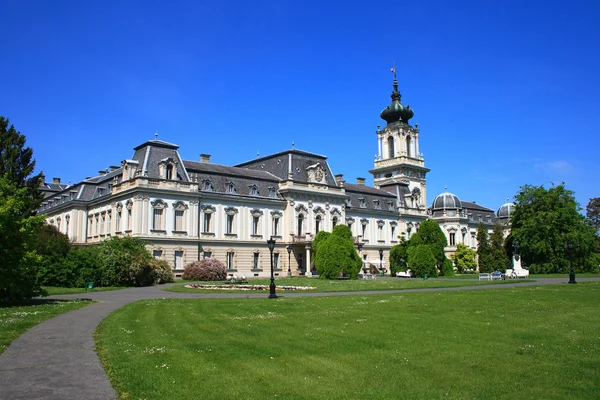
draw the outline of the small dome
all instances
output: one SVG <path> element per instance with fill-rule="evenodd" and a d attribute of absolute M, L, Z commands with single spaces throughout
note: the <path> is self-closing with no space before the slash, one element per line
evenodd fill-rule
<path fill-rule="evenodd" d="M 497 210 L 496 214 L 497 218 L 508 218 L 514 211 L 515 206 L 514 203 L 509 202 L 504 204 Z"/>
<path fill-rule="evenodd" d="M 453 194 L 448 192 L 444 192 L 436 197 L 433 202 L 432 206 L 432 210 L 449 209 L 461 209 L 462 205 L 460 200 L 457 196 Z"/>

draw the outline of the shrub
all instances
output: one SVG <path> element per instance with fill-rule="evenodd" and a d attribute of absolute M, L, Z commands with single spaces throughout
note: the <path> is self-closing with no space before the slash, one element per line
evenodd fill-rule
<path fill-rule="evenodd" d="M 341 273 L 349 274 L 351 279 L 357 279 L 362 263 L 355 249 L 352 242 L 342 237 L 338 236 L 332 234 L 328 239 L 319 246 L 319 255 L 316 267 L 320 278 L 325 279 L 337 278 Z"/>
<path fill-rule="evenodd" d="M 451 260 L 445 258 L 442 264 L 442 269 L 440 275 L 445 276 L 454 276 L 454 266 Z"/>
<path fill-rule="evenodd" d="M 398 272 L 403 272 L 407 271 L 408 267 L 408 252 L 409 244 L 403 237 L 400 244 L 396 245 L 391 248 L 389 257 L 390 261 L 390 272 L 393 277 Z"/>
<path fill-rule="evenodd" d="M 436 261 L 435 257 L 429 245 L 410 246 L 409 250 L 409 258 L 408 260 L 409 266 L 415 277 L 422 277 L 426 274 L 429 276 L 437 276 Z"/>
<path fill-rule="evenodd" d="M 217 281 L 224 280 L 227 275 L 225 265 L 220 261 L 214 258 L 210 258 L 193 262 L 185 266 L 182 278 L 186 280 Z"/>
<path fill-rule="evenodd" d="M 169 264 L 164 260 L 158 259 L 154 259 L 151 261 L 151 265 L 155 272 L 155 279 L 154 283 L 159 284 L 170 283 L 174 283 L 174 276 L 171 268 Z"/>

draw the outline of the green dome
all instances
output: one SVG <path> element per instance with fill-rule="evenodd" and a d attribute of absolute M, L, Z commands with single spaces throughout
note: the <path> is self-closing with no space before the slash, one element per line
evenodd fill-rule
<path fill-rule="evenodd" d="M 408 106 L 404 106 L 401 102 L 401 95 L 398 90 L 398 83 L 396 77 L 395 68 L 394 71 L 393 91 L 391 95 L 392 103 L 381 112 L 380 117 L 384 120 L 389 124 L 400 120 L 406 124 L 414 115 L 414 111 Z"/>

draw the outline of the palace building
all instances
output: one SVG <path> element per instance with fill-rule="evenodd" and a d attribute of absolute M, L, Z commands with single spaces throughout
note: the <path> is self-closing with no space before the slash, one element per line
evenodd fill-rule
<path fill-rule="evenodd" d="M 503 205 L 496 216 L 491 209 L 469 202 L 461 202 L 456 196 L 445 192 L 436 197 L 431 207 L 427 207 L 426 175 L 429 171 L 419 147 L 419 130 L 408 123 L 415 113 L 402 103 L 394 70 L 392 101 L 380 114 L 387 126 L 376 131 L 378 151 L 372 171 L 374 187 L 367 186 L 363 177 L 353 183 L 346 182 L 341 174 L 333 174 L 326 156 L 293 148 L 233 166 L 213 164 L 208 154 L 201 154 L 199 160 L 182 160 L 177 145 L 154 138 L 135 147 L 132 157 L 74 185 L 61 184 L 58 178 L 41 186 L 46 198 L 39 211 L 45 214 L 47 223 L 54 225 L 75 244 L 94 244 L 114 236 L 130 235 L 145 240 L 154 257 L 166 259 L 180 275 L 185 265 L 203 257 L 214 257 L 224 262 L 230 274 L 265 277 L 270 276 L 270 254 L 265 241 L 271 237 L 275 238 L 274 263 L 277 275 L 303 275 L 311 272 L 311 242 L 318 231 L 330 231 L 338 224 L 347 224 L 353 232 L 356 247 L 365 262 L 385 268 L 390 248 L 399 242 L 401 235 L 409 238 L 426 218 L 434 218 L 448 237 L 447 253 L 451 254 L 458 242 L 476 248 L 475 233 L 479 223 L 485 223 L 491 229 L 496 220 L 506 221 L 511 211 L 510 204 Z M 380 250 L 384 250 L 384 265 L 380 266 Z"/>

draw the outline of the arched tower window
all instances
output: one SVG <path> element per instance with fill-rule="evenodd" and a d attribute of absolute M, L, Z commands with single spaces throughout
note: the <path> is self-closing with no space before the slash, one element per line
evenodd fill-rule
<path fill-rule="evenodd" d="M 298 236 L 302 235 L 303 227 L 304 216 L 303 214 L 299 214 L 297 218 L 297 234 Z"/>
<path fill-rule="evenodd" d="M 318 233 L 320 231 L 321 227 L 321 223 L 322 219 L 320 215 L 317 215 L 315 219 L 315 233 Z"/>
<path fill-rule="evenodd" d="M 412 157 L 411 150 L 411 140 L 410 136 L 407 135 L 406 140 L 407 155 L 408 157 Z"/>
<path fill-rule="evenodd" d="M 393 136 L 389 136 L 387 142 L 388 142 L 389 158 L 394 158 L 395 154 L 394 144 L 394 140 Z"/>

